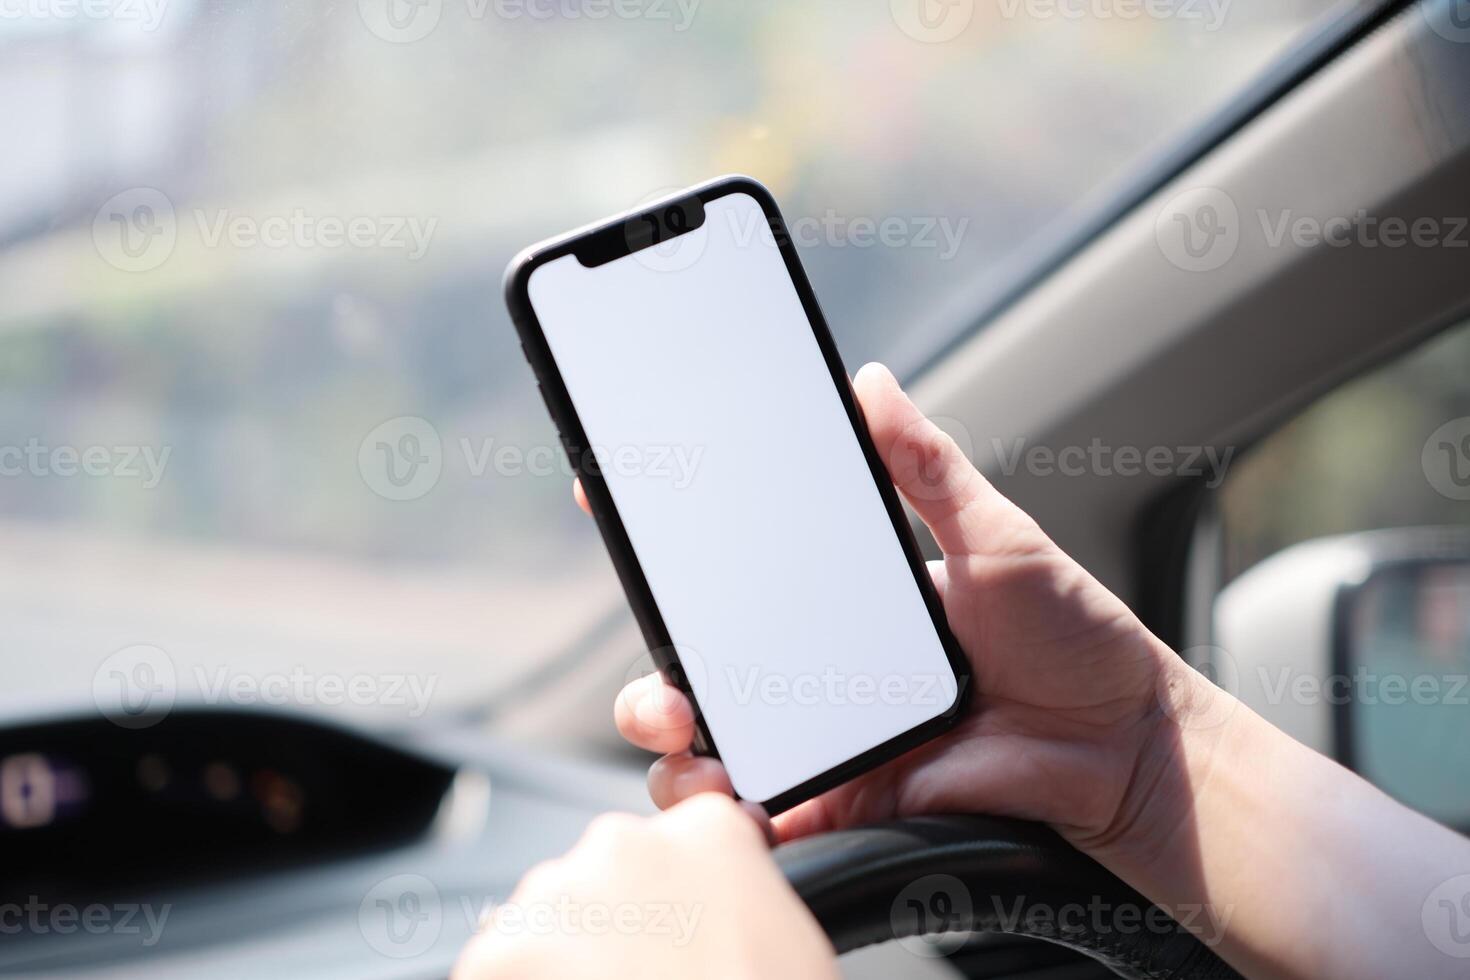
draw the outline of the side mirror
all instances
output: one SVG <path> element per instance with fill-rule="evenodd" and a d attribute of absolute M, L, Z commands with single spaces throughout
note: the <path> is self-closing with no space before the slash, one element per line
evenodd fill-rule
<path fill-rule="evenodd" d="M 1385 529 L 1321 539 L 1291 547 L 1247 570 L 1216 598 L 1208 669 L 1249 706 L 1293 736 L 1342 762 L 1403 802 L 1451 826 L 1470 830 L 1470 527 Z"/>

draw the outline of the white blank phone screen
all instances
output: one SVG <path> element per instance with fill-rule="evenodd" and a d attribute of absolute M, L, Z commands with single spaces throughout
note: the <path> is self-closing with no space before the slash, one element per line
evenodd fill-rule
<path fill-rule="evenodd" d="M 954 674 L 759 203 L 743 192 L 709 201 L 703 226 L 671 242 L 590 268 L 569 254 L 532 271 L 528 294 L 671 638 L 737 793 L 764 802 L 949 710 L 957 695 Z"/>

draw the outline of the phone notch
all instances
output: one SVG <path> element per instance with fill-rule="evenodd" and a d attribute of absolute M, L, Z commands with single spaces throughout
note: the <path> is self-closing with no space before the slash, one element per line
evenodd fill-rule
<path fill-rule="evenodd" d="M 587 236 L 578 246 L 573 254 L 584 267 L 593 268 L 634 253 L 670 242 L 703 226 L 706 216 L 702 200 L 697 196 L 687 196 L 637 213 L 620 222 Z"/>

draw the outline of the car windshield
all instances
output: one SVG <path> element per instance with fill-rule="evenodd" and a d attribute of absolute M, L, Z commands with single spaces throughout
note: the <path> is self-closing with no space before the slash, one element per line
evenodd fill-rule
<path fill-rule="evenodd" d="M 530 242 L 716 174 L 746 172 L 777 194 L 848 366 L 883 357 L 903 371 L 934 353 L 975 315 L 964 299 L 1019 273 L 1008 260 L 1029 242 L 1070 223 L 1345 6 L 1324 0 L 909 0 L 811 4 L 769 0 L 368 0 L 246 4 L 196 0 L 20 0 L 0 5 L 0 77 L 7 117 L 0 211 L 0 571 L 5 710 L 91 705 L 119 681 L 205 703 L 325 706 L 398 722 L 502 699 L 568 665 L 568 651 L 628 628 L 620 590 L 591 522 L 571 504 L 568 472 L 501 302 L 500 275 L 511 254 Z"/>

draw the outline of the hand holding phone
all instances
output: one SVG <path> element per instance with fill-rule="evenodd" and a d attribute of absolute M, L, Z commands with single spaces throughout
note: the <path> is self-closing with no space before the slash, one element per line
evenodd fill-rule
<path fill-rule="evenodd" d="M 899 817 L 949 813 L 990 813 L 1048 822 L 1083 849 L 1110 862 L 1131 851 L 1139 863 L 1157 859 L 1159 839 L 1189 811 L 1189 787 L 1172 776 L 1178 740 L 1169 733 L 1176 720 L 1162 705 L 1177 705 L 1192 692 L 1203 703 L 1211 686 L 1151 634 L 1121 601 L 1050 541 L 1034 521 L 991 486 L 949 436 L 914 407 L 887 369 L 870 363 L 857 373 L 853 385 L 873 442 L 903 496 L 929 528 L 946 557 L 928 564 L 952 628 L 973 670 L 977 695 L 964 719 L 934 740 L 774 818 L 774 834 L 780 841 Z M 631 683 L 615 700 L 616 727 L 634 745 L 661 755 L 649 771 L 650 796 L 663 809 L 703 792 L 731 793 L 731 783 L 719 760 L 692 753 L 693 711 L 682 693 L 653 676 Z"/>

